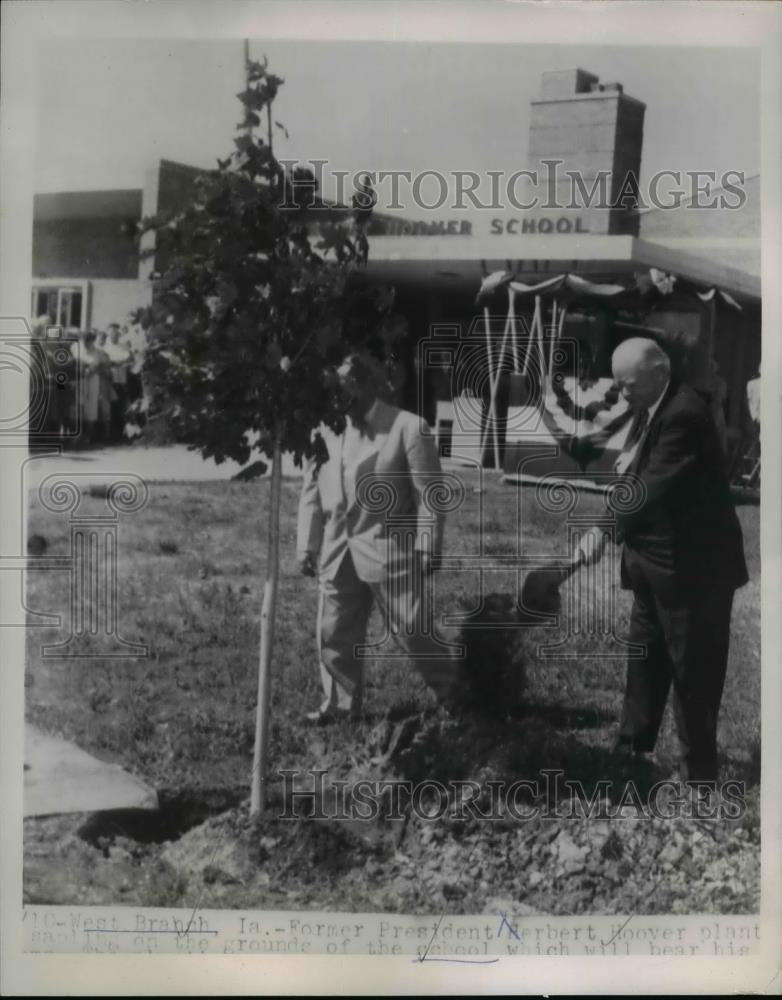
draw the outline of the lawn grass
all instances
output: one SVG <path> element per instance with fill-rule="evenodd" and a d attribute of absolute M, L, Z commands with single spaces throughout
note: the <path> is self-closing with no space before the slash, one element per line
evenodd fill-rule
<path fill-rule="evenodd" d="M 110 756 L 155 784 L 199 781 L 246 785 L 253 729 L 260 608 L 264 576 L 267 480 L 246 483 L 152 483 L 147 507 L 122 519 L 119 529 L 119 629 L 124 639 L 148 645 L 148 658 L 127 660 L 43 658 L 40 647 L 66 639 L 70 629 L 67 572 L 45 571 L 29 573 L 29 609 L 63 614 L 61 629 L 31 629 L 28 634 L 28 715 L 45 727 Z M 563 611 L 559 626 L 531 630 L 528 645 L 542 652 L 527 664 L 528 701 L 538 706 L 592 714 L 600 722 L 581 737 L 592 745 L 609 745 L 618 719 L 624 680 L 623 650 L 614 637 L 586 632 L 588 610 L 614 602 L 616 638 L 626 631 L 631 596 L 617 587 L 618 552 L 610 549 L 603 563 L 608 575 L 594 590 L 583 572 L 563 587 Z M 287 479 L 282 490 L 281 577 L 274 664 L 272 761 L 300 753 L 297 716 L 319 703 L 315 648 L 316 584 L 297 575 L 294 550 L 298 481 Z M 450 557 L 485 555 L 488 568 L 494 556 L 567 557 L 566 517 L 541 510 L 533 488 L 518 489 L 486 476 L 484 493 L 473 492 L 475 472 L 465 470 L 465 505 L 448 519 L 445 553 Z M 758 507 L 739 507 L 752 582 L 736 594 L 730 660 L 720 724 L 720 745 L 726 777 L 742 773 L 759 732 L 760 669 Z M 371 718 L 380 715 L 398 701 L 429 700 L 428 692 L 400 659 L 392 657 L 369 664 L 366 706 Z M 436 609 L 455 612 L 460 600 L 477 603 L 481 580 L 473 567 L 460 571 L 451 564 L 436 580 Z M 68 518 L 48 511 L 33 499 L 28 530 L 48 538 L 50 555 L 65 555 L 70 547 Z M 484 591 L 514 591 L 521 571 L 497 561 L 484 575 Z M 661 734 L 658 758 L 673 768 L 676 747 L 670 711 Z M 581 494 L 578 514 L 599 516 L 604 508 L 600 495 Z M 567 639 L 572 601 L 582 609 L 584 632 Z M 100 513 L 105 501 L 85 496 L 84 513 Z M 373 618 L 374 635 L 379 635 L 380 620 Z"/>
<path fill-rule="evenodd" d="M 119 521 L 118 624 L 123 639 L 148 645 L 145 659 L 62 659 L 42 657 L 41 645 L 63 641 L 70 633 L 68 574 L 57 570 L 28 573 L 28 607 L 33 611 L 63 614 L 61 629 L 28 629 L 27 717 L 46 731 L 64 736 L 101 758 L 117 762 L 166 794 L 192 789 L 248 790 L 252 756 L 261 598 L 264 575 L 268 482 L 151 483 L 148 505 Z M 625 669 L 620 637 L 626 630 L 631 596 L 618 588 L 618 550 L 608 550 L 597 586 L 588 586 L 583 570 L 563 588 L 563 612 L 558 623 L 525 631 L 526 669 L 525 713 L 503 722 L 474 745 L 454 749 L 453 777 L 528 777 L 540 767 L 559 768 L 589 785 L 605 774 L 618 725 Z M 475 471 L 464 470 L 465 502 L 447 521 L 445 552 L 451 561 L 436 579 L 436 609 L 449 613 L 480 595 L 480 576 L 466 557 L 485 556 L 484 592 L 513 592 L 523 572 L 502 559 L 522 554 L 525 559 L 566 558 L 568 546 L 566 516 L 541 509 L 534 487 L 516 488 L 488 474 L 480 490 Z M 295 570 L 295 534 L 299 481 L 285 480 L 282 493 L 281 574 L 272 688 L 271 767 L 308 769 L 344 747 L 343 726 L 315 731 L 302 726 L 302 713 L 317 706 L 320 698 L 315 641 L 317 587 Z M 722 776 L 757 785 L 760 706 L 760 579 L 757 506 L 739 507 L 752 582 L 736 594 L 729 666 L 719 730 Z M 434 705 L 430 694 L 405 661 L 393 656 L 369 662 L 365 703 L 367 715 L 351 738 L 361 745 L 388 710 L 404 704 Z M 48 555 L 67 555 L 70 546 L 68 517 L 50 512 L 32 495 L 28 530 L 48 539 Z M 656 755 L 660 776 L 673 772 L 676 761 L 676 740 L 669 708 Z M 604 511 L 602 496 L 583 493 L 577 512 L 591 519 Z M 609 631 L 588 633 L 589 613 L 607 606 Z M 105 500 L 86 495 L 80 514 L 105 512 Z M 572 636 L 575 610 L 581 608 L 582 633 Z M 381 622 L 374 616 L 370 634 L 379 639 Z"/>

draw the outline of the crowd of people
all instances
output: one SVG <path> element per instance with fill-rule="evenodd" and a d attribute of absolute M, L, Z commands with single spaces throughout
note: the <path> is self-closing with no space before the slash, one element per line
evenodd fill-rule
<path fill-rule="evenodd" d="M 106 330 L 53 329 L 48 317 L 38 318 L 33 328 L 33 343 L 41 353 L 33 372 L 43 389 L 42 397 L 32 402 L 38 409 L 37 430 L 47 436 L 61 439 L 63 443 L 81 446 L 118 444 L 136 437 L 144 424 L 146 407 L 142 374 L 144 351 L 143 332 L 111 322 Z"/>

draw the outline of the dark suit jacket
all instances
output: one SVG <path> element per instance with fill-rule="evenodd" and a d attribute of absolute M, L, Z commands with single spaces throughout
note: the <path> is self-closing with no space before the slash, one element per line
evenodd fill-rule
<path fill-rule="evenodd" d="M 645 438 L 628 473 L 638 475 L 645 488 L 645 499 L 632 510 L 616 512 L 617 527 L 624 542 L 622 557 L 622 586 L 629 589 L 640 575 L 664 603 L 679 602 L 695 589 L 737 588 L 748 581 L 741 530 L 729 490 L 718 433 L 706 403 L 692 388 L 672 382 L 651 422 Z"/>

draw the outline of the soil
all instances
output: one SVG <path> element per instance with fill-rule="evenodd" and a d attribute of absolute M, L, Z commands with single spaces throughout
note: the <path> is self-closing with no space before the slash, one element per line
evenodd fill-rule
<path fill-rule="evenodd" d="M 98 758 L 118 764 L 156 789 L 162 807 L 156 812 L 57 816 L 25 820 L 24 898 L 27 903 L 399 912 L 421 914 L 501 912 L 554 914 L 683 913 L 757 913 L 759 903 L 760 585 L 757 509 L 740 508 L 753 581 L 735 595 L 729 670 L 719 725 L 722 775 L 747 785 L 743 809 L 717 820 L 639 816 L 625 778 L 634 777 L 642 803 L 651 783 L 670 777 L 678 756 L 673 719 L 667 714 L 651 766 L 628 772 L 613 752 L 624 689 L 624 662 L 599 634 L 579 633 L 577 651 L 560 647 L 567 618 L 592 606 L 593 594 L 575 577 L 562 588 L 567 610 L 560 625 L 506 630 L 508 594 L 515 594 L 517 571 L 487 574 L 486 627 L 471 630 L 463 665 L 471 695 L 463 716 L 429 708 L 434 700 L 406 663 L 383 653 L 381 624 L 376 618 L 369 637 L 381 650 L 367 669 L 366 718 L 313 730 L 301 717 L 321 700 L 314 641 L 318 589 L 296 571 L 294 545 L 298 482 L 284 484 L 282 566 L 272 691 L 270 757 L 273 767 L 324 771 L 325 810 L 339 790 L 333 782 L 362 780 L 441 781 L 452 794 L 442 817 L 425 819 L 404 808 L 390 821 L 306 818 L 313 807 L 277 781 L 262 819 L 248 816 L 249 772 L 252 758 L 268 482 L 152 484 L 149 503 L 121 528 L 122 559 L 119 604 L 123 639 L 148 645 L 147 659 L 47 658 L 40 649 L 68 638 L 70 597 L 59 572 L 29 572 L 28 607 L 64 615 L 62 628 L 29 628 L 25 716 L 42 730 L 70 740 Z M 512 564 L 517 542 L 510 528 L 522 514 L 528 550 L 560 555 L 565 524 L 528 495 L 487 481 L 449 521 L 450 550 L 473 564 L 478 552 Z M 48 541 L 47 556 L 69 553 L 70 522 L 34 500 L 29 529 Z M 438 575 L 438 599 L 446 609 L 475 609 L 479 582 L 471 570 Z M 610 818 L 550 816 L 568 811 L 573 792 L 565 781 L 579 782 L 584 796 L 610 802 Z M 555 769 L 562 771 L 559 787 L 519 789 L 509 805 L 490 783 L 536 782 Z M 475 807 L 492 819 L 458 811 L 453 782 L 476 782 L 480 793 Z M 621 635 L 629 616 L 629 596 L 613 583 L 606 594 Z M 442 795 L 430 783 L 418 810 L 434 816 Z M 105 500 L 84 496 L 85 510 L 105 514 Z M 586 495 L 578 502 L 599 514 L 603 500 Z M 312 786 L 313 776 L 305 772 L 296 788 Z"/>
<path fill-rule="evenodd" d="M 583 913 L 743 913 L 756 911 L 759 890 L 758 795 L 750 796 L 743 815 L 729 819 L 730 801 L 710 799 L 711 813 L 722 810 L 722 819 L 660 818 L 638 815 L 650 776 L 634 775 L 635 799 L 627 784 L 613 788 L 605 799 L 604 818 L 550 816 L 556 802 L 560 814 L 574 811 L 568 788 L 554 781 L 538 795 L 515 796 L 515 807 L 491 796 L 488 780 L 512 779 L 502 750 L 509 726 L 481 717 L 457 720 L 437 713 L 382 720 L 368 742 L 346 745 L 340 754 L 323 752 L 323 783 L 311 775 L 271 787 L 266 814 L 253 819 L 239 790 L 162 794 L 159 813 L 129 811 L 26 820 L 25 902 L 198 906 L 204 908 L 305 909 L 431 914 L 454 913 L 578 914 Z M 439 781 L 477 780 L 481 790 L 475 809 L 496 817 L 488 821 L 458 807 L 452 793 L 443 816 L 429 819 L 400 807 L 396 818 L 360 820 L 348 799 L 341 819 L 318 818 L 312 814 L 332 814 L 342 787 L 334 782 L 406 780 L 412 787 L 436 775 Z M 434 817 L 446 804 L 435 788 L 421 795 L 418 812 Z M 314 799 L 291 794 L 318 788 Z"/>

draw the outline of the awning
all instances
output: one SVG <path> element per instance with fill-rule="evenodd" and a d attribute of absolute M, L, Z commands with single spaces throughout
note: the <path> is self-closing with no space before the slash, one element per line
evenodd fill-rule
<path fill-rule="evenodd" d="M 367 269 L 368 277 L 422 292 L 463 295 L 473 300 L 476 287 L 487 274 L 508 270 L 521 284 L 534 285 L 567 275 L 600 285 L 633 283 L 635 273 L 649 273 L 653 269 L 667 275 L 674 275 L 679 283 L 690 282 L 699 294 L 715 289 L 745 306 L 760 301 L 761 287 L 759 277 L 699 256 L 629 236 L 585 235 L 535 235 L 435 236 L 371 236 Z"/>
<path fill-rule="evenodd" d="M 477 304 L 483 305 L 502 289 L 512 290 L 517 297 L 526 298 L 557 299 L 567 304 L 594 301 L 610 301 L 620 308 L 647 306 L 655 304 L 675 292 L 693 295 L 703 302 L 710 302 L 717 296 L 735 309 L 742 310 L 741 305 L 729 294 L 715 287 L 700 292 L 696 284 L 651 267 L 648 271 L 634 273 L 623 283 L 601 283 L 590 281 L 576 274 L 561 274 L 533 284 L 520 282 L 515 274 L 507 270 L 496 271 L 486 275 L 481 283 L 476 300 Z"/>

